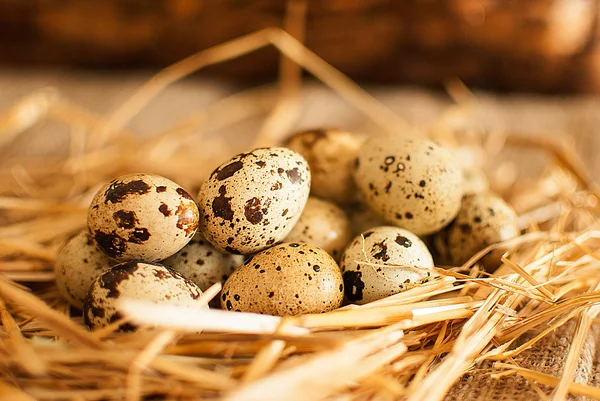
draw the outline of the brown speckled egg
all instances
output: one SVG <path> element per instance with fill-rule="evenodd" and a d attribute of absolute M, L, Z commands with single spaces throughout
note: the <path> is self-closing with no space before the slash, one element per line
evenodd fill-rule
<path fill-rule="evenodd" d="M 498 196 L 490 192 L 481 192 L 464 198 L 461 209 L 453 223 L 436 235 L 434 239 L 435 249 L 442 263 L 448 263 L 454 265 L 462 265 L 478 252 L 490 245 L 516 237 L 520 234 L 517 222 L 517 215 L 513 208 Z M 486 270 L 492 271 L 499 266 L 503 251 L 499 250 L 488 255 L 483 260 Z"/>
<path fill-rule="evenodd" d="M 310 196 L 300 218 L 292 230 L 284 240 L 284 242 L 302 242 L 312 244 L 326 251 L 337 261 L 340 257 L 345 247 L 350 241 L 352 237 L 351 232 L 350 223 L 344 211 L 336 205 L 330 202 Z"/>
<path fill-rule="evenodd" d="M 207 308 L 206 304 L 199 301 L 202 292 L 195 284 L 176 272 L 164 266 L 157 264 L 138 262 L 125 262 L 114 267 L 104 273 L 94 281 L 84 302 L 84 318 L 86 325 L 92 329 L 104 327 L 121 318 L 120 314 L 116 309 L 116 302 L 121 299 L 130 299 L 147 301 L 158 304 L 165 304 L 193 308 Z M 130 324 L 125 324 L 120 327 L 121 330 L 134 330 L 134 326 Z"/>
<path fill-rule="evenodd" d="M 463 194 L 462 187 L 462 170 L 448 151 L 427 140 L 413 139 L 397 136 L 384 136 L 369 138 L 361 148 L 354 167 L 355 178 L 359 188 L 364 195 L 366 203 L 378 214 L 389 223 L 406 229 L 418 235 L 430 234 L 438 231 L 451 222 L 458 212 Z"/>
<path fill-rule="evenodd" d="M 354 202 L 357 190 L 352 175 L 352 165 L 358 149 L 364 140 L 363 136 L 335 129 L 316 129 L 298 133 L 292 136 L 286 146 L 299 153 L 308 161 L 312 174 L 311 194 L 322 199 L 329 200 L 339 204 L 346 204 Z"/>
<path fill-rule="evenodd" d="M 298 154 L 286 148 L 260 148 L 247 153 L 239 154 L 216 169 L 200 189 L 198 205 L 201 213 L 200 230 L 203 236 L 216 248 L 230 253 L 241 254 L 251 254 L 267 248 L 280 241 L 287 236 L 299 218 L 308 198 L 311 178 L 306 161 Z"/>
<path fill-rule="evenodd" d="M 305 243 L 284 243 L 260 252 L 231 274 L 224 286 L 221 295 L 221 305 L 225 310 L 249 312 L 282 316 L 326 312 L 339 308 L 343 299 L 343 282 L 340 269 L 331 256 L 321 249 Z"/>
<path fill-rule="evenodd" d="M 354 239 L 345 251 L 340 264 L 343 274 L 345 289 L 345 295 L 350 302 L 358 304 L 365 304 L 409 289 L 413 286 L 430 280 L 432 276 L 431 271 L 418 268 L 430 268 L 434 266 L 432 257 L 427 247 L 416 235 L 402 228 L 387 226 L 382 226 L 365 232 Z"/>
<path fill-rule="evenodd" d="M 197 233 L 191 241 L 182 249 L 178 253 L 163 261 L 162 264 L 178 272 L 196 284 L 203 292 L 217 282 L 225 282 L 231 273 L 244 262 L 244 256 L 225 253 L 218 250 L 205 240 L 200 233 Z"/>
<path fill-rule="evenodd" d="M 82 309 L 84 300 L 93 281 L 98 277 L 106 270 L 117 263 L 111 260 L 98 249 L 87 229 L 86 229 L 70 239 L 62 248 L 59 252 L 56 261 L 54 270 L 56 283 L 61 296 L 77 309 Z"/>
<path fill-rule="evenodd" d="M 195 233 L 198 226 L 198 209 L 191 196 L 174 182 L 160 176 L 144 174 L 132 174 L 117 178 L 100 189 L 93 199 L 88 212 L 88 227 L 98 246 L 107 256 L 121 261 L 130 260 L 159 261 L 174 254 L 186 245 Z"/>

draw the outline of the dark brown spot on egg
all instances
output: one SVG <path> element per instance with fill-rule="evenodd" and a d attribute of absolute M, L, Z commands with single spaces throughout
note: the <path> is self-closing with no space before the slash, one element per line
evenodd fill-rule
<path fill-rule="evenodd" d="M 321 269 L 319 265 L 313 265 L 313 269 L 315 272 L 319 272 Z"/>
<path fill-rule="evenodd" d="M 232 304 L 230 300 L 227 300 L 226 302 L 226 306 L 227 310 L 230 310 L 230 312 L 233 308 Z"/>
<path fill-rule="evenodd" d="M 343 275 L 343 279 L 345 291 L 346 296 L 349 301 L 354 302 L 359 301 L 363 299 L 363 292 L 365 285 L 362 279 L 362 273 L 353 271 L 346 271 Z"/>
<path fill-rule="evenodd" d="M 102 274 L 99 280 L 99 287 L 108 291 L 107 298 L 118 298 L 120 294 L 118 287 L 120 283 L 126 280 L 138 270 L 139 266 L 138 262 L 127 262 L 115 266 L 111 269 Z"/>
<path fill-rule="evenodd" d="M 236 161 L 231 163 L 216 171 L 216 180 L 221 181 L 232 176 L 232 175 L 238 171 L 243 168 L 243 162 L 239 161 Z"/>
<path fill-rule="evenodd" d="M 137 228 L 137 226 L 129 236 L 128 238 L 128 242 L 139 244 L 141 244 L 144 242 L 148 241 L 151 235 L 147 228 Z"/>
<path fill-rule="evenodd" d="M 108 256 L 112 258 L 116 258 L 122 255 L 127 249 L 127 245 L 125 240 L 114 233 L 106 233 L 99 230 L 94 231 L 94 239 L 99 248 Z"/>
<path fill-rule="evenodd" d="M 376 243 L 374 244 L 372 248 L 371 252 L 374 258 L 380 260 L 384 261 L 384 262 L 389 260 L 390 258 L 387 252 L 388 247 L 385 243 L 385 241 L 380 241 L 382 242 Z"/>
<path fill-rule="evenodd" d="M 398 234 L 395 240 L 396 243 L 406 248 L 408 248 L 412 246 L 412 242 L 407 238 L 403 236 L 399 235 Z"/>
<path fill-rule="evenodd" d="M 181 197 L 189 200 L 193 201 L 193 199 L 189 194 L 189 193 L 182 188 L 177 188 L 176 191 Z"/>
<path fill-rule="evenodd" d="M 392 183 L 393 182 L 389 181 L 384 188 L 384 191 L 387 193 L 389 193 L 390 189 L 391 189 Z"/>
<path fill-rule="evenodd" d="M 94 316 L 100 318 L 104 318 L 105 316 L 105 312 L 104 308 L 99 307 L 94 305 L 90 305 L 89 310 L 92 314 Z"/>
<path fill-rule="evenodd" d="M 465 234 L 470 234 L 472 231 L 472 227 L 468 224 L 460 224 L 459 227 L 460 231 Z"/>
<path fill-rule="evenodd" d="M 104 197 L 105 195 L 105 204 L 109 202 L 113 203 L 119 203 L 123 201 L 126 196 L 133 194 L 142 195 L 149 192 L 150 186 L 142 180 L 135 180 L 127 183 L 116 181 L 114 181 L 105 192 Z"/>
<path fill-rule="evenodd" d="M 274 292 L 270 291 L 272 292 L 269 292 L 268 297 L 271 298 L 274 296 Z"/>
<path fill-rule="evenodd" d="M 476 223 L 480 223 L 482 222 L 482 218 L 479 216 L 475 216 L 477 217 L 474 217 L 473 221 Z"/>
<path fill-rule="evenodd" d="M 286 171 L 286 175 L 291 183 L 294 184 L 300 183 L 302 181 L 302 177 L 300 172 L 298 168 L 296 167 L 294 168 Z"/>
<path fill-rule="evenodd" d="M 426 182 L 425 180 L 421 180 L 419 183 L 420 188 L 421 187 L 425 187 L 426 186 Z"/>
<path fill-rule="evenodd" d="M 232 221 L 234 213 L 231 207 L 230 200 L 233 198 L 229 197 L 226 197 L 226 188 L 223 184 L 219 189 L 219 196 L 215 198 L 212 202 L 212 210 L 215 217 L 219 217 L 223 219 L 228 221 Z"/>
<path fill-rule="evenodd" d="M 171 215 L 171 211 L 168 206 L 168 205 L 164 203 L 161 203 L 160 207 L 159 205 L 159 211 L 166 217 L 170 216 Z"/>
<path fill-rule="evenodd" d="M 165 192 L 167 189 L 167 187 L 165 186 L 157 186 L 156 188 L 156 192 L 159 193 Z"/>
<path fill-rule="evenodd" d="M 262 161 L 258 161 L 254 163 L 260 167 L 258 168 L 264 168 L 266 166 L 266 162 L 265 162 L 261 160 Z"/>
<path fill-rule="evenodd" d="M 278 190 L 282 188 L 282 183 L 278 181 L 276 183 L 271 186 L 271 190 L 273 191 Z"/>
<path fill-rule="evenodd" d="M 236 301 L 240 301 L 241 298 L 239 294 L 234 294 L 234 298 Z"/>
<path fill-rule="evenodd" d="M 412 219 L 414 217 L 412 213 L 408 212 L 407 213 L 406 211 L 405 216 L 408 219 Z"/>
<path fill-rule="evenodd" d="M 257 197 L 253 197 L 246 202 L 244 209 L 244 213 L 247 220 L 254 225 L 260 223 L 263 217 L 263 212 L 261 209 L 261 201 Z"/>

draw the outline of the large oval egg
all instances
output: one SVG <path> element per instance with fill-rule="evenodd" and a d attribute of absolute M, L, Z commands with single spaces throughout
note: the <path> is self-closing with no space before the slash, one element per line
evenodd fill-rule
<path fill-rule="evenodd" d="M 132 174 L 120 177 L 107 184 L 98 191 L 91 203 L 88 214 L 88 227 L 97 245 L 108 257 L 122 261 L 133 260 L 141 260 L 150 262 L 159 261 L 173 255 L 187 244 L 196 232 L 199 216 L 197 207 L 191 196 L 182 188 L 171 180 L 160 176 L 144 174 Z"/>
<path fill-rule="evenodd" d="M 201 218 L 200 230 L 203 236 L 216 248 L 227 252 L 239 254 L 251 254 L 264 249 L 284 239 L 299 219 L 309 195 L 311 178 L 307 163 L 300 155 L 286 148 L 262 148 L 236 156 L 216 169 L 202 186 L 198 195 Z"/>
<path fill-rule="evenodd" d="M 62 247 L 57 256 L 54 271 L 56 284 L 61 296 L 77 309 L 82 309 L 84 300 L 93 281 L 113 265 L 117 264 L 101 252 L 96 246 L 92 237 L 86 229 L 73 237 Z"/>
<path fill-rule="evenodd" d="M 418 235 L 427 235 L 438 231 L 450 223 L 459 211 L 463 194 L 462 187 L 462 170 L 449 151 L 427 140 L 413 139 L 397 136 L 370 137 L 361 148 L 355 164 L 354 175 L 358 186 L 370 207 L 389 223 L 406 229 Z"/>
<path fill-rule="evenodd" d="M 223 287 L 221 298 L 221 306 L 227 310 L 249 312 L 282 316 L 327 312 L 339 307 L 343 299 L 343 281 L 339 267 L 329 254 L 320 248 L 304 243 L 284 243 L 262 251 L 233 272 Z"/>
<path fill-rule="evenodd" d="M 345 294 L 349 301 L 358 304 L 365 304 L 407 290 L 418 284 L 428 281 L 432 276 L 431 272 L 425 268 L 430 268 L 434 266 L 433 259 L 426 245 L 414 234 L 404 229 L 390 226 L 374 228 L 363 233 L 355 238 L 346 249 L 342 257 L 341 264 L 345 286 Z"/>
<path fill-rule="evenodd" d="M 100 328 L 120 319 L 121 316 L 116 307 L 117 303 L 120 299 L 130 299 L 147 301 L 157 304 L 165 304 L 193 308 L 207 308 L 206 304 L 198 299 L 203 293 L 195 284 L 176 272 L 161 265 L 157 264 L 138 262 L 128 262 L 117 265 L 105 272 L 94 281 L 84 302 L 84 321 L 92 329 Z M 120 326 L 120 330 L 134 330 L 134 326 L 130 324 Z"/>

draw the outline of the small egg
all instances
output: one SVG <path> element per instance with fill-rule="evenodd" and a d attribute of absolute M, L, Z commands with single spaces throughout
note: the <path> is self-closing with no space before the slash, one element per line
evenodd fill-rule
<path fill-rule="evenodd" d="M 86 229 L 73 237 L 64 245 L 58 253 L 54 269 L 56 284 L 61 295 L 65 299 L 74 307 L 78 309 L 82 309 L 84 300 L 93 281 L 105 271 L 116 263 L 103 254 L 96 246 L 92 237 Z"/>
<path fill-rule="evenodd" d="M 165 304 L 193 308 L 207 308 L 206 304 L 198 299 L 203 293 L 196 285 L 175 271 L 158 264 L 131 261 L 120 264 L 105 272 L 94 281 L 84 302 L 84 318 L 86 325 L 92 329 L 97 329 L 108 325 L 120 319 L 121 315 L 116 309 L 117 302 L 121 299 L 130 299 L 147 301 L 157 304 Z M 136 326 L 125 324 L 120 327 L 121 330 L 134 330 Z"/>
<path fill-rule="evenodd" d="M 226 282 L 222 290 L 221 303 L 222 309 L 282 316 L 327 312 L 340 307 L 343 299 L 343 281 L 339 267 L 330 255 L 320 248 L 304 243 L 283 243 L 258 253 L 235 271 Z"/>
<path fill-rule="evenodd" d="M 260 148 L 247 153 L 240 154 L 218 167 L 203 184 L 198 195 L 201 215 L 200 230 L 203 236 L 217 249 L 236 254 L 251 254 L 267 248 L 284 239 L 299 219 L 309 194 L 311 177 L 306 161 L 298 154 L 286 148 Z"/>
<path fill-rule="evenodd" d="M 514 209 L 498 196 L 490 192 L 482 192 L 467 196 L 463 200 L 461 210 L 454 221 L 442 231 L 434 236 L 435 249 L 442 263 L 447 263 L 458 266 L 463 264 L 478 252 L 490 245 L 516 237 L 520 234 L 517 222 L 518 218 Z M 499 250 L 484 257 L 482 261 L 487 271 L 491 272 L 499 266 L 503 251 Z"/>
<path fill-rule="evenodd" d="M 450 152 L 427 140 L 413 139 L 397 136 L 382 136 L 368 139 L 360 150 L 354 166 L 355 179 L 369 206 L 390 224 L 404 228 L 418 235 L 427 235 L 438 231 L 451 222 L 458 212 L 463 193 L 461 184 L 462 172 Z"/>
<path fill-rule="evenodd" d="M 144 174 L 132 174 L 117 178 L 100 189 L 93 199 L 88 212 L 88 226 L 98 247 L 108 256 L 120 261 L 133 260 L 141 260 L 150 262 L 159 261 L 174 254 L 186 245 L 196 232 L 199 217 L 198 209 L 191 196 L 174 182 L 160 176 Z"/>
<path fill-rule="evenodd" d="M 244 262 L 244 256 L 240 255 L 233 255 L 219 251 L 204 239 L 200 233 L 197 233 L 191 241 L 182 249 L 178 253 L 163 261 L 162 264 L 178 272 L 196 284 L 203 292 L 217 282 L 224 283 L 232 272 Z"/>
<path fill-rule="evenodd" d="M 382 226 L 365 232 L 354 239 L 344 252 L 340 265 L 342 269 L 344 281 L 346 298 L 352 303 L 363 304 L 405 291 L 413 286 L 428 281 L 433 277 L 431 271 L 419 268 L 430 268 L 434 266 L 432 257 L 427 247 L 419 237 L 402 228 L 387 226 Z"/>
<path fill-rule="evenodd" d="M 288 141 L 286 146 L 302 155 L 307 161 L 312 173 L 311 194 L 322 199 L 332 201 L 339 204 L 353 203 L 356 195 L 356 187 L 352 175 L 352 166 L 358 150 L 364 140 L 363 136 L 335 129 L 316 129 L 295 134 Z"/>
<path fill-rule="evenodd" d="M 346 215 L 343 210 L 333 203 L 310 196 L 300 218 L 292 230 L 284 240 L 284 242 L 302 242 L 312 244 L 326 251 L 337 261 L 340 257 L 345 247 L 351 240 L 351 232 L 350 223 Z"/>

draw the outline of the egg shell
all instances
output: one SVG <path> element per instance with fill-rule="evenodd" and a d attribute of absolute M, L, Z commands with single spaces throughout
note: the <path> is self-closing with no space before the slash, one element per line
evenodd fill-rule
<path fill-rule="evenodd" d="M 344 249 L 351 239 L 351 232 L 350 223 L 344 211 L 334 203 L 326 201 L 310 196 L 300 218 L 292 230 L 284 240 L 284 242 L 302 242 L 314 245 L 326 251 L 338 262 Z"/>
<path fill-rule="evenodd" d="M 423 241 L 416 235 L 402 228 L 387 226 L 373 228 L 363 233 L 352 241 L 345 251 L 340 264 L 343 274 L 346 298 L 352 303 L 365 304 L 404 291 L 429 280 L 433 277 L 431 271 L 419 268 L 430 268 L 434 266 L 432 256 Z"/>
<path fill-rule="evenodd" d="M 213 247 L 209 242 L 204 239 L 200 233 L 197 233 L 189 243 L 177 253 L 169 258 L 163 261 L 162 264 L 178 272 L 196 284 L 203 292 L 217 282 L 224 283 L 232 272 L 238 267 L 244 263 L 244 256 L 231 254 L 222 252 Z"/>
<path fill-rule="evenodd" d="M 78 309 L 82 309 L 84 300 L 93 281 L 98 277 L 106 270 L 117 263 L 106 256 L 97 248 L 92 237 L 86 229 L 73 237 L 62 247 L 57 256 L 56 262 L 54 267 L 55 279 L 60 295 L 74 307 Z"/>
<path fill-rule="evenodd" d="M 463 200 L 461 210 L 454 221 L 434 238 L 435 249 L 441 263 L 446 263 L 458 266 L 462 265 L 478 252 L 490 245 L 516 237 L 520 234 L 517 222 L 518 217 L 514 209 L 501 198 L 490 192 L 482 192 L 467 196 Z M 487 271 L 493 272 L 501 263 L 500 259 L 504 251 L 498 250 L 484 257 L 482 261 Z"/>
<path fill-rule="evenodd" d="M 308 162 L 312 175 L 311 194 L 322 199 L 332 201 L 339 204 L 354 203 L 357 191 L 352 175 L 352 166 L 358 150 L 364 140 L 364 136 L 335 129 L 315 129 L 297 133 L 288 140 L 286 146 L 302 155 Z"/>
<path fill-rule="evenodd" d="M 159 261 L 173 255 L 187 244 L 195 233 L 198 226 L 199 213 L 192 197 L 182 188 L 171 180 L 160 176 L 144 174 L 133 174 L 120 177 L 102 187 L 97 193 L 91 203 L 88 214 L 88 226 L 98 247 L 108 256 L 120 261 L 141 260 L 150 262 Z"/>
<path fill-rule="evenodd" d="M 193 308 L 207 308 L 206 303 L 199 300 L 202 292 L 195 284 L 176 272 L 164 266 L 158 264 L 138 262 L 124 262 L 105 272 L 94 281 L 84 302 L 84 318 L 86 325 L 92 329 L 97 329 L 108 325 L 122 317 L 116 309 L 117 302 L 121 299 L 128 299 L 148 301 L 157 304 L 165 304 Z M 126 323 L 119 328 L 126 331 L 136 329 L 132 324 Z"/>
<path fill-rule="evenodd" d="M 239 154 L 216 169 L 202 186 L 198 196 L 201 215 L 200 230 L 203 236 L 216 248 L 226 252 L 238 254 L 251 254 L 267 248 L 284 239 L 299 219 L 309 194 L 311 177 L 306 161 L 298 154 L 286 148 L 261 148 L 248 153 Z"/>
<path fill-rule="evenodd" d="M 221 302 L 222 308 L 227 310 L 249 312 L 282 316 L 326 312 L 338 308 L 343 300 L 343 281 L 339 267 L 327 252 L 310 244 L 300 243 L 284 243 L 258 253 L 239 268 L 229 278 L 222 289 Z"/>
<path fill-rule="evenodd" d="M 458 212 L 463 193 L 461 185 L 462 177 L 462 170 L 448 151 L 427 140 L 414 139 L 397 136 L 370 137 L 361 148 L 354 167 L 354 173 L 357 184 L 364 196 L 367 204 L 378 214 L 390 224 L 404 228 L 418 235 L 427 235 L 438 231 L 451 222 Z"/>

